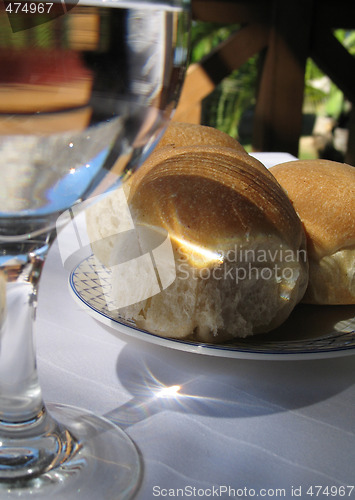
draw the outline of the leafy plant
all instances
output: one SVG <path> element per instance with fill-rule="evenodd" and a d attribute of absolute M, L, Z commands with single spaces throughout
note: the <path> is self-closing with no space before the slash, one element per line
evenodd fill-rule
<path fill-rule="evenodd" d="M 239 129 L 242 116 L 255 105 L 258 74 L 258 54 L 240 68 L 234 71 L 218 85 L 215 89 L 203 102 L 202 123 L 213 126 L 235 137 L 239 136 Z M 317 66 L 311 58 L 306 61 L 305 75 L 304 112 L 316 115 L 328 116 L 337 120 L 349 106 L 340 90 Z M 191 37 L 191 62 L 198 62 L 206 56 L 216 47 L 234 33 L 240 27 L 236 25 L 221 26 L 214 23 L 206 23 L 198 21 L 193 23 Z M 355 31 L 349 31 L 340 29 L 333 32 L 337 38 L 351 54 L 355 56 Z"/>
<path fill-rule="evenodd" d="M 197 21 L 192 22 L 191 37 L 191 63 L 199 62 L 223 41 L 227 39 L 230 35 L 238 29 L 239 25 L 230 25 L 226 26 L 215 23 L 212 23 Z"/>
<path fill-rule="evenodd" d="M 219 129 L 234 137 L 238 137 L 238 127 L 242 113 L 255 102 L 255 93 L 257 77 L 257 57 L 253 57 L 240 68 L 234 71 L 219 84 L 217 85 L 215 89 L 203 102 L 202 123 Z M 215 23 L 194 22 L 192 27 L 191 40 L 191 62 L 199 62 L 221 43 L 227 39 L 241 27 L 238 25 L 219 25 Z"/>

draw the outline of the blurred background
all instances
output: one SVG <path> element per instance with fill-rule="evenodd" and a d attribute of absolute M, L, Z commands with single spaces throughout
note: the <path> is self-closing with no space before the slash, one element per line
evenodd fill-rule
<path fill-rule="evenodd" d="M 238 139 L 248 151 L 282 151 L 291 153 L 303 159 L 320 158 L 346 162 L 355 165 L 355 126 L 352 112 L 355 104 L 355 2 L 346 0 L 287 0 L 192 0 L 193 20 L 191 38 L 191 62 L 179 105 L 174 119 L 213 126 Z"/>

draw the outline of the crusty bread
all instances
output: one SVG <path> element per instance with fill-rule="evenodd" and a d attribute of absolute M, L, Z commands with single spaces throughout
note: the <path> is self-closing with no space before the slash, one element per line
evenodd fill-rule
<path fill-rule="evenodd" d="M 288 198 L 270 172 L 258 161 L 245 153 L 231 148 L 200 145 L 196 146 L 171 148 L 167 145 L 155 151 L 133 178 L 128 201 L 131 213 L 138 232 L 140 228 L 168 232 L 172 245 L 176 271 L 176 278 L 171 285 L 155 295 L 120 310 L 120 315 L 127 319 L 133 319 L 138 327 L 166 337 L 195 339 L 199 341 L 216 342 L 268 331 L 281 324 L 304 294 L 308 279 L 308 266 L 305 249 L 305 237 L 301 223 Z M 127 246 L 122 249 L 119 243 L 113 243 L 106 251 L 94 245 L 95 255 L 112 268 L 112 293 L 117 299 L 122 290 L 122 270 L 113 265 L 119 252 L 127 252 Z M 96 227 L 104 217 L 110 234 L 114 233 L 118 217 L 113 204 L 107 205 L 101 210 L 99 206 L 92 207 L 88 220 L 89 234 L 97 235 Z"/>
<path fill-rule="evenodd" d="M 309 259 L 309 285 L 304 298 L 305 302 L 320 304 L 355 304 L 355 168 L 349 165 L 327 160 L 299 160 L 278 165 L 270 169 L 272 173 L 286 191 L 305 228 Z"/>
<path fill-rule="evenodd" d="M 188 123 L 171 121 L 159 141 L 154 150 L 154 154 L 163 149 L 170 155 L 173 150 L 183 147 L 198 146 L 205 146 L 219 148 L 224 146 L 240 153 L 246 153 L 245 149 L 238 141 L 227 134 L 219 130 L 212 127 Z M 124 158 L 118 161 L 113 170 L 117 175 L 121 175 L 127 163 L 128 159 Z M 125 180 L 125 189 L 128 194 L 132 182 L 131 171 Z"/>
<path fill-rule="evenodd" d="M 171 121 L 164 134 L 158 144 L 155 150 L 168 146 L 171 150 L 179 147 L 203 145 L 210 146 L 228 147 L 245 153 L 245 149 L 238 141 L 227 134 L 219 130 L 212 127 L 195 124 L 180 122 Z"/>

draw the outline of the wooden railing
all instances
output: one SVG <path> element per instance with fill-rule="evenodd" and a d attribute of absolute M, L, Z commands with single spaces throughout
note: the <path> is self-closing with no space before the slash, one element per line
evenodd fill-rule
<path fill-rule="evenodd" d="M 257 99 L 254 116 L 252 146 L 255 151 L 285 151 L 297 156 L 302 126 L 302 112 L 304 92 L 304 76 L 306 60 L 310 56 L 319 67 L 339 88 L 355 109 L 355 60 L 338 41 L 332 31 L 337 28 L 355 29 L 355 0 L 258 0 L 192 0 L 193 17 L 198 20 L 222 23 L 239 23 L 242 28 L 218 47 L 199 64 L 191 65 L 188 71 L 181 98 L 175 118 L 177 120 L 199 123 L 201 118 L 201 102 L 223 78 L 239 67 L 251 57 L 258 53 L 262 53 Z M 353 111 L 346 161 L 355 165 L 355 132 Z"/>

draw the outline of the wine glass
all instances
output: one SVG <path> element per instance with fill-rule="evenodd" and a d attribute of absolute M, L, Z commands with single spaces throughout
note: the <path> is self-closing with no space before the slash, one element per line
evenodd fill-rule
<path fill-rule="evenodd" d="M 125 433 L 110 422 L 87 411 L 67 406 L 44 404 L 36 370 L 35 349 L 32 331 L 39 280 L 47 252 L 55 236 L 56 220 L 70 207 L 128 177 L 151 151 L 170 117 L 178 98 L 186 67 L 189 26 L 189 0 L 127 0 L 32 1 L 0 2 L 0 498 L 29 497 L 75 499 L 84 498 L 121 499 L 133 496 L 140 479 L 140 457 L 134 445 Z"/>

